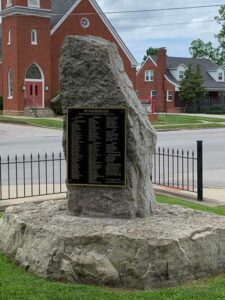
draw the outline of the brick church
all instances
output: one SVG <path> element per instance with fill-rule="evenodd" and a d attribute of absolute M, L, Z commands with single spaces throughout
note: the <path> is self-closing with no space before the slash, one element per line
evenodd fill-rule
<path fill-rule="evenodd" d="M 124 63 L 125 69 L 135 88 L 136 82 L 136 70 L 137 62 L 130 52 L 98 5 L 95 0 L 1 0 L 2 17 L 1 32 L 1 40 L 0 87 L 0 95 L 3 96 L 4 113 L 8 114 L 23 115 L 25 108 L 34 107 L 40 110 L 48 109 L 51 104 L 51 100 L 59 89 L 59 63 L 60 53 L 64 38 L 68 35 L 88 35 L 99 36 L 116 43 Z"/>

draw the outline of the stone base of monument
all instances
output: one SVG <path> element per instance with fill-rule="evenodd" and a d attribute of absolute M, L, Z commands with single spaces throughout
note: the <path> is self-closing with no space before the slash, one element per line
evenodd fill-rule
<path fill-rule="evenodd" d="M 180 283 L 220 273 L 225 270 L 225 218 L 176 206 L 160 205 L 156 208 L 156 212 L 148 218 L 129 220 L 114 219 L 84 218 L 68 216 L 66 209 L 66 200 L 45 202 L 41 204 L 29 204 L 8 208 L 3 218 L 0 222 L 0 249 L 24 268 L 41 276 L 54 279 L 78 283 L 108 285 L 121 288 L 148 289 L 161 287 L 174 286 Z"/>

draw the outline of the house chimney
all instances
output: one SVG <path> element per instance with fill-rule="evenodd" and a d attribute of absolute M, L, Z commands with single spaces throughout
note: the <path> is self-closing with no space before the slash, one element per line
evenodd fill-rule
<path fill-rule="evenodd" d="M 164 75 L 166 74 L 167 62 L 167 52 L 166 48 L 159 48 L 157 52 L 157 63 L 156 78 L 157 94 L 156 109 L 160 112 L 166 112 L 166 92 L 164 86 Z"/>

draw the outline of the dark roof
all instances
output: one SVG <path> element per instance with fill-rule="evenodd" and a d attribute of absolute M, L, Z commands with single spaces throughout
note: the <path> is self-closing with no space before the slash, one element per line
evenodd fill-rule
<path fill-rule="evenodd" d="M 187 66 L 191 64 L 191 65 L 195 66 L 199 65 L 206 71 L 215 71 L 217 70 L 219 66 L 218 66 L 208 59 L 204 58 L 191 58 L 173 57 L 167 57 L 167 68 L 170 69 L 176 69 L 179 65 L 183 64 Z"/>
<path fill-rule="evenodd" d="M 175 57 L 171 57 L 167 56 L 167 70 L 166 74 L 167 78 L 175 84 L 178 85 L 181 83 L 172 75 L 173 74 L 169 71 L 175 69 L 182 64 L 189 67 L 190 63 L 193 67 L 199 65 L 200 65 L 204 82 L 204 87 L 210 89 L 224 89 L 225 91 L 225 83 L 223 82 L 218 82 L 213 79 L 209 74 L 208 72 L 211 71 L 216 71 L 219 67 L 218 65 L 214 64 L 211 60 L 204 58 L 191 58 Z M 157 56 L 153 55 L 154 56 L 150 56 L 157 65 Z"/>
<path fill-rule="evenodd" d="M 52 28 L 54 27 L 63 16 L 72 6 L 78 0 L 52 0 L 52 14 L 51 20 Z"/>

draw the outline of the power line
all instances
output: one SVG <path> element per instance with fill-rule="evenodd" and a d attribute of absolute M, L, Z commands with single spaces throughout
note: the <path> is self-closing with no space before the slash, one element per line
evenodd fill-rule
<path fill-rule="evenodd" d="M 205 5 L 203 5 L 182 7 L 164 8 L 149 9 L 135 10 L 127 10 L 119 11 L 93 12 L 73 13 L 69 14 L 65 13 L 63 14 L 55 13 L 51 13 L 52 16 L 71 15 L 90 15 L 115 14 L 135 13 L 157 12 L 161 11 L 186 10 L 193 9 L 208 8 L 219 7 L 225 5 L 225 3 L 221 4 Z"/>
<path fill-rule="evenodd" d="M 127 28 L 125 29 L 134 28 L 147 28 L 151 27 L 166 26 L 172 26 L 179 25 L 190 24 L 190 25 L 198 23 L 202 23 L 215 22 L 215 20 L 201 20 L 203 21 L 187 22 L 178 22 L 174 23 L 160 24 L 145 25 L 127 26 L 115 26 L 115 28 Z"/>

